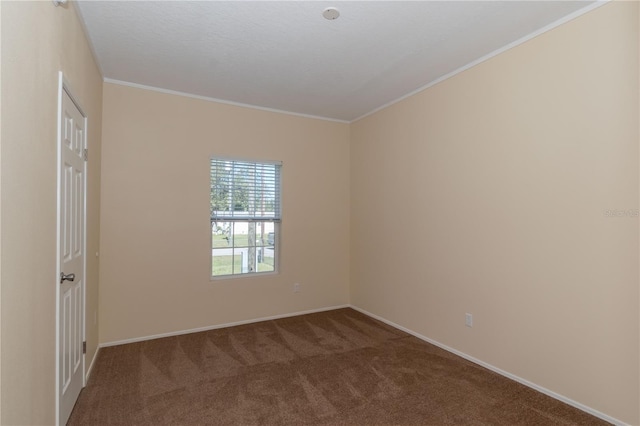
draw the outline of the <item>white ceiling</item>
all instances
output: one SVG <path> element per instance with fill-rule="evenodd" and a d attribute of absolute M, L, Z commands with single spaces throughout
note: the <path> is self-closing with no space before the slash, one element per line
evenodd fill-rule
<path fill-rule="evenodd" d="M 453 72 L 554 24 L 594 7 L 593 1 L 229 1 L 81 1 L 77 5 L 106 81 L 119 81 L 259 107 L 344 121 L 352 121 L 401 98 Z M 341 14 L 337 21 L 323 19 L 322 11 L 329 6 L 337 7 Z"/>

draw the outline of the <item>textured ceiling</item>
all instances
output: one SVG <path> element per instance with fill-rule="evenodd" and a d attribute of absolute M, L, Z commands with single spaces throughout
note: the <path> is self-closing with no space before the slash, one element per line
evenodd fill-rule
<path fill-rule="evenodd" d="M 423 87 L 456 70 L 509 45 L 577 12 L 595 6 L 592 1 L 278 1 L 85 1 L 77 4 L 105 79 L 143 85 L 231 102 L 332 119 L 352 121 Z M 342 15 L 331 22 L 323 18 L 322 11 L 329 6 L 337 7 Z"/>

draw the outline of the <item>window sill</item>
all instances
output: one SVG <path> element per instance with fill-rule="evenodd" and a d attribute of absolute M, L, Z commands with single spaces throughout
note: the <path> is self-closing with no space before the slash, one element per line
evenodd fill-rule
<path fill-rule="evenodd" d="M 263 277 L 268 276 L 279 275 L 278 270 L 273 272 L 248 273 L 242 274 L 228 275 L 214 276 L 210 276 L 210 282 L 216 281 L 235 280 L 241 278 L 252 278 Z"/>

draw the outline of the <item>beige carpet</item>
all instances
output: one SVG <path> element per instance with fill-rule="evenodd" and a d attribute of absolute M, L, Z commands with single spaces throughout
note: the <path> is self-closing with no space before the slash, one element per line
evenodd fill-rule
<path fill-rule="evenodd" d="M 332 311 L 105 348 L 101 349 L 88 385 L 82 392 L 69 421 L 69 425 L 284 425 L 324 424 L 351 425 L 605 425 L 601 420 L 503 377 L 350 309 Z"/>

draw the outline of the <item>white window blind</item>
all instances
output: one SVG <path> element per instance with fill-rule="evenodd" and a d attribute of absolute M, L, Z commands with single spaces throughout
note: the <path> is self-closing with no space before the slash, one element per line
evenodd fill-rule
<path fill-rule="evenodd" d="M 211 163 L 211 221 L 280 221 L 281 217 L 280 182 L 280 175 L 281 163 L 255 162 L 212 158 Z"/>

